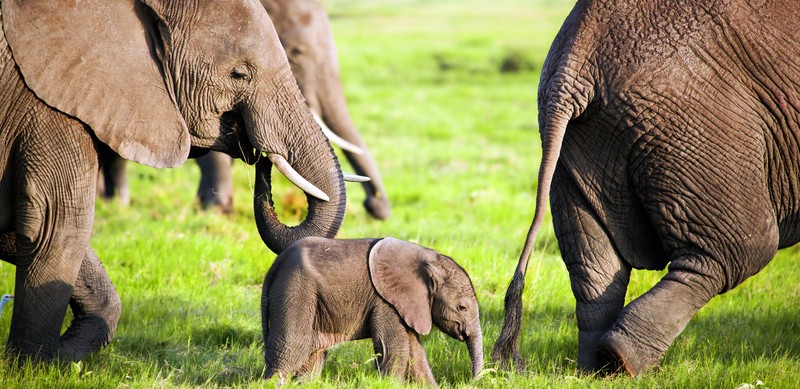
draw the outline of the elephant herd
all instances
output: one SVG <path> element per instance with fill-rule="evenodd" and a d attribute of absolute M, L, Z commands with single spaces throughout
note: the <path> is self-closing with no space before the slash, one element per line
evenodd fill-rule
<path fill-rule="evenodd" d="M 254 216 L 261 239 L 279 256 L 265 280 L 262 305 L 267 373 L 312 373 L 320 370 L 325 348 L 349 339 L 371 338 L 382 356 L 379 371 L 435 385 L 418 337 L 434 325 L 468 344 L 476 375 L 482 364 L 482 339 L 474 290 L 465 271 L 441 253 L 392 238 L 334 241 L 346 211 L 345 180 L 360 180 L 367 195 L 364 206 L 372 216 L 385 220 L 392 211 L 376 163 L 349 117 L 339 80 L 335 51 L 327 15 L 317 0 L 233 0 L 222 2 L 161 0 L 3 1 L 1 7 L 0 89 L 0 258 L 16 266 L 14 306 L 6 353 L 19 360 L 80 359 L 111 342 L 122 310 L 119 296 L 90 244 L 96 194 L 126 198 L 125 159 L 153 167 L 175 167 L 195 157 L 203 172 L 198 197 L 205 204 L 231 209 L 231 161 L 255 165 Z M 494 361 L 521 366 L 522 293 L 528 262 L 548 204 L 576 303 L 578 368 L 583 372 L 642 374 L 658 366 L 670 345 L 701 307 L 763 269 L 779 249 L 800 242 L 800 58 L 800 9 L 790 0 L 682 2 L 578 0 L 553 42 L 542 69 L 538 97 L 539 125 L 543 149 L 533 221 L 505 298 L 505 322 L 492 354 Z M 308 196 L 308 216 L 292 228 L 278 220 L 271 197 L 272 165 Z M 626 305 L 625 298 L 632 269 L 666 269 L 666 273 L 653 288 Z M 350 291 L 306 288 L 320 273 L 341 274 Z M 311 322 L 334 331 L 312 345 L 289 333 Z M 340 145 L 358 177 L 343 173 L 329 141 Z M 288 369 L 286 344 L 294 351 L 305 350 Z M 68 306 L 74 317 L 68 329 L 60 334 Z M 304 307 L 286 307 L 288 301 L 304 301 Z M 356 268 L 363 276 L 349 277 Z"/>

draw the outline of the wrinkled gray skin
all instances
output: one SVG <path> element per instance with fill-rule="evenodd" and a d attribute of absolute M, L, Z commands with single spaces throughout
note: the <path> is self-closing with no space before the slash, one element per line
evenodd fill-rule
<path fill-rule="evenodd" d="M 450 336 L 466 343 L 472 360 L 473 375 L 477 375 L 483 365 L 482 340 L 477 299 L 469 277 L 452 259 L 433 250 L 393 238 L 349 240 L 334 240 L 311 237 L 296 242 L 276 258 L 264 281 L 262 297 L 262 321 L 265 343 L 266 378 L 278 374 L 283 378 L 319 374 L 324 363 L 325 350 L 344 341 L 371 338 L 377 355 L 376 367 L 382 373 L 436 387 L 426 354 L 418 337 L 430 331 L 432 324 Z"/>
<path fill-rule="evenodd" d="M 506 323 L 494 351 L 494 359 L 519 361 L 518 344 L 524 275 L 534 236 L 541 225 L 549 192 L 555 230 L 577 303 L 578 365 L 582 370 L 621 369 L 634 376 L 658 366 L 668 348 L 698 310 L 712 298 L 731 289 L 762 269 L 779 249 L 795 244 L 800 238 L 800 148 L 800 100 L 800 9 L 795 1 L 682 1 L 679 7 L 674 2 L 630 1 L 579 1 L 556 37 L 544 66 L 539 91 L 539 119 L 543 149 L 535 216 L 519 265 L 506 297 Z M 665 269 L 669 271 L 655 286 L 623 308 L 631 269 Z"/>
<path fill-rule="evenodd" d="M 15 298 L 7 351 L 24 359 L 78 359 L 110 342 L 120 315 L 120 298 L 88 242 L 92 230 L 99 151 L 107 147 L 127 159 L 155 167 L 173 167 L 185 162 L 191 148 L 214 149 L 256 164 L 255 216 L 260 233 L 273 250 L 280 251 L 298 238 L 312 234 L 332 237 L 342 223 L 345 201 L 341 173 L 336 158 L 302 98 L 270 20 L 262 6 L 255 0 L 234 0 L 210 3 L 163 0 L 125 0 L 83 1 L 78 5 L 56 1 L 2 1 L 2 36 L 0 40 L 0 119 L 0 172 L 0 258 L 16 265 Z M 293 229 L 276 224 L 269 193 L 270 161 L 247 152 L 252 150 L 284 156 L 298 172 L 330 197 L 329 203 L 309 198 L 309 218 Z M 64 335 L 59 334 L 69 305 L 75 318 Z"/>
<path fill-rule="evenodd" d="M 376 163 L 350 117 L 340 81 L 337 54 L 327 14 L 323 6 L 316 0 L 261 0 L 271 18 L 288 57 L 293 74 L 308 104 L 334 133 L 363 150 L 362 155 L 345 150 L 344 154 L 357 174 L 370 177 L 371 181 L 361 184 L 366 193 L 364 205 L 370 215 L 378 219 L 385 219 L 390 216 L 391 207 Z M 230 212 L 233 204 L 232 160 L 227 154 L 212 152 L 196 159 L 202 175 L 196 196 L 204 207 L 217 206 L 224 212 Z M 100 192 L 107 198 L 118 197 L 127 204 L 129 197 L 124 161 L 113 154 L 101 160 L 104 181 Z"/>

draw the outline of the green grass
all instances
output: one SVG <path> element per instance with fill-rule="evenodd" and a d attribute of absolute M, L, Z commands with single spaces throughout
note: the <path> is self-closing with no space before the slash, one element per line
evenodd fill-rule
<path fill-rule="evenodd" d="M 488 357 L 502 325 L 503 297 L 532 216 L 540 151 L 535 100 L 540 69 L 549 45 L 572 5 L 566 0 L 328 0 L 350 112 L 379 163 L 395 211 L 388 222 L 371 221 L 361 206 L 364 195 L 357 185 L 349 184 L 348 212 L 340 238 L 392 236 L 435 248 L 455 258 L 471 274 L 480 300 L 488 371 L 476 382 L 471 382 L 466 347 L 436 331 L 423 340 L 439 384 L 446 387 L 733 387 L 761 380 L 768 387 L 794 387 L 800 380 L 800 271 L 797 248 L 782 251 L 768 267 L 735 290 L 717 298 L 700 311 L 669 351 L 659 371 L 638 378 L 578 376 L 576 369 L 577 332 L 570 284 L 549 221 L 538 240 L 526 284 L 521 350 L 527 366 L 525 372 L 498 371 Z M 161 170 L 131 165 L 132 206 L 99 202 L 92 242 L 122 297 L 124 312 L 112 345 L 78 364 L 53 364 L 15 369 L 0 361 L 0 387 L 133 388 L 168 387 L 268 387 L 273 384 L 260 379 L 263 368 L 260 311 L 261 282 L 275 256 L 261 242 L 252 219 L 252 169 L 240 163 L 235 166 L 237 185 L 234 214 L 228 216 L 198 210 L 193 200 L 199 171 L 192 161 L 179 169 Z M 372 351 L 368 341 L 340 345 L 331 352 L 322 377 L 305 384 L 310 387 L 406 387 L 404 383 L 381 377 L 371 368 Z M 635 272 L 629 290 L 630 300 L 647 290 L 663 273 Z M 0 291 L 13 291 L 13 266 L 0 264 Z M 282 183 L 275 188 L 278 199 L 297 195 L 290 185 Z M 0 320 L 0 338 L 8 335 L 9 311 Z"/>

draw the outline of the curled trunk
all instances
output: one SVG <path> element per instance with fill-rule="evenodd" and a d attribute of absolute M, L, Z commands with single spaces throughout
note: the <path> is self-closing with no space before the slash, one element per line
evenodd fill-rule
<path fill-rule="evenodd" d="M 272 197 L 271 184 L 272 163 L 265 157 L 256 162 L 256 172 L 254 194 L 254 214 L 259 233 L 266 245 L 275 253 L 280 253 L 294 241 L 308 236 L 335 237 L 344 219 L 346 201 L 344 183 L 339 165 L 332 150 L 320 133 L 320 142 L 312 149 L 301 148 L 289 157 L 289 162 L 297 172 L 318 188 L 327 194 L 330 199 L 327 202 L 306 194 L 308 205 L 308 213 L 304 221 L 296 226 L 285 225 L 278 218 Z"/>

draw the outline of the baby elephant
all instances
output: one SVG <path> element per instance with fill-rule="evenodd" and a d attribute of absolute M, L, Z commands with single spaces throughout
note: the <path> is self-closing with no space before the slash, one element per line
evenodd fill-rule
<path fill-rule="evenodd" d="M 418 335 L 428 334 L 433 324 L 450 336 L 466 343 L 472 360 L 473 377 L 481 371 L 483 356 L 477 297 L 467 273 L 450 258 L 430 249 L 392 238 L 377 239 L 337 240 L 313 237 L 297 240 L 276 258 L 264 281 L 262 299 L 262 321 L 265 344 L 266 378 L 279 374 L 282 378 L 318 374 L 322 368 L 326 349 L 343 341 L 371 338 L 377 358 L 376 365 L 380 372 L 435 387 L 436 383 Z"/>

